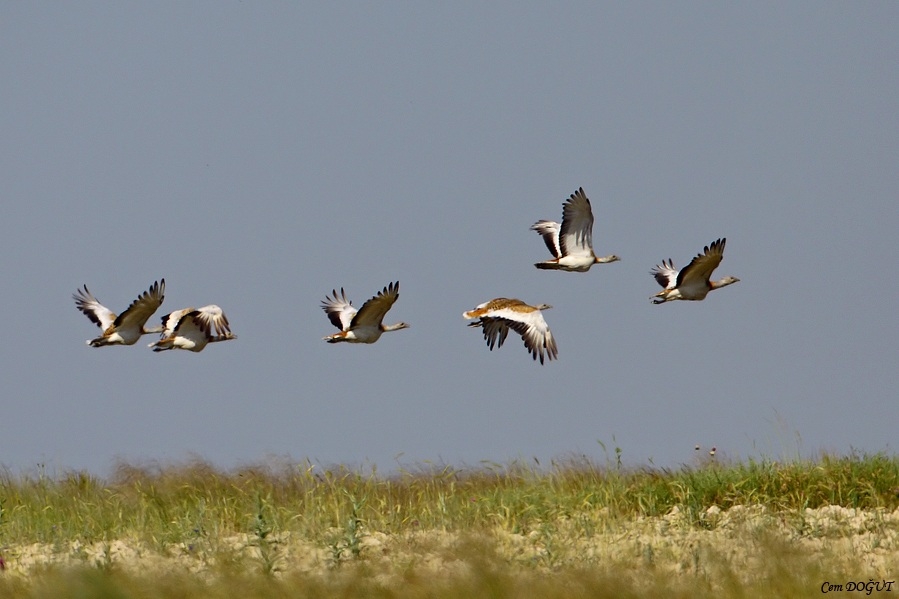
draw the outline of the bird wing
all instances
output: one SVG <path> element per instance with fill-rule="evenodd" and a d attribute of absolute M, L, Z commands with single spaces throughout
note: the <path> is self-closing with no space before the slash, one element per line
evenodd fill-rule
<path fill-rule="evenodd" d="M 73 295 L 77 309 L 83 313 L 104 332 L 116 321 L 116 314 L 98 302 L 84 284 L 83 289 L 79 288 Z"/>
<path fill-rule="evenodd" d="M 650 273 L 654 276 L 659 285 L 666 289 L 673 288 L 675 287 L 678 276 L 678 272 L 675 268 L 670 258 L 667 262 L 664 259 L 660 265 L 656 265 Z"/>
<path fill-rule="evenodd" d="M 491 317 L 503 320 L 508 327 L 520 334 L 526 347 L 536 361 L 539 357 L 540 362 L 544 364 L 544 354 L 550 360 L 556 359 L 558 353 L 556 344 L 551 332 L 540 310 L 532 308 L 528 310 L 518 310 L 510 308 L 502 308 L 491 313 Z"/>
<path fill-rule="evenodd" d="M 345 293 L 342 287 L 339 295 L 336 290 L 332 291 L 333 297 L 327 295 L 321 306 L 326 313 L 331 323 L 340 330 L 344 331 L 348 330 L 357 311 L 346 298 Z"/>
<path fill-rule="evenodd" d="M 546 246 L 555 259 L 559 259 L 562 255 L 559 243 L 560 228 L 560 224 L 553 221 L 541 220 L 533 224 L 530 229 L 535 231 L 541 235 Z"/>
<path fill-rule="evenodd" d="M 722 261 L 726 238 L 722 238 L 713 242 L 708 246 L 704 247 L 703 253 L 699 254 L 683 269 L 678 273 L 677 282 L 678 287 L 685 285 L 689 286 L 698 283 L 708 283 L 712 273 L 719 265 Z"/>
<path fill-rule="evenodd" d="M 153 284 L 148 291 L 144 292 L 135 300 L 131 304 L 125 311 L 118 315 L 113 324 L 117 327 L 126 327 L 133 326 L 141 328 L 164 301 L 165 280 L 161 279 Z"/>
<path fill-rule="evenodd" d="M 482 327 L 484 337 L 488 346 L 492 351 L 495 347 L 501 347 L 508 335 L 510 329 L 505 320 L 500 318 L 483 317 L 475 322 L 469 323 L 469 326 L 476 327 Z"/>
<path fill-rule="evenodd" d="M 220 307 L 216 305 L 208 305 L 188 314 L 187 318 L 194 321 L 199 328 L 208 336 L 230 334 L 230 325 L 227 318 Z M 181 324 L 178 325 L 180 330 Z"/>
<path fill-rule="evenodd" d="M 560 248 L 563 255 L 578 255 L 593 256 L 592 232 L 594 221 L 591 205 L 582 187 L 563 204 L 563 219 L 560 234 Z"/>
<path fill-rule="evenodd" d="M 203 322 L 201 310 L 194 310 L 181 317 L 170 337 L 187 339 L 192 341 L 196 344 L 203 343 L 211 337 L 207 327 Z"/>
<path fill-rule="evenodd" d="M 365 302 L 352 319 L 351 327 L 360 327 L 371 326 L 376 327 L 380 326 L 383 319 L 386 314 L 398 298 L 399 288 L 399 281 L 390 284 L 375 296 Z"/>
<path fill-rule="evenodd" d="M 163 336 L 171 335 L 176 329 L 181 319 L 196 309 L 192 307 L 190 307 L 174 311 L 161 317 L 163 332 L 162 331 Z"/>

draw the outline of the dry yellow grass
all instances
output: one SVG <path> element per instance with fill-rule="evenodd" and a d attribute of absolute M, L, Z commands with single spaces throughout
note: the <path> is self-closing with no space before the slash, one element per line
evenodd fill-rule
<path fill-rule="evenodd" d="M 691 596 L 821 595 L 822 585 L 890 581 L 899 568 L 899 465 L 893 457 L 874 455 L 789 463 L 705 464 L 677 471 L 633 470 L 572 461 L 543 471 L 516 464 L 461 470 L 446 468 L 387 476 L 341 468 L 320 472 L 309 463 L 272 465 L 223 472 L 204 463 L 146 468 L 123 465 L 108 483 L 78 472 L 56 477 L 5 477 L 0 488 L 0 552 L 6 564 L 0 575 L 0 597 L 78 596 L 169 597 L 367 596 L 390 597 L 508 596 L 513 597 Z"/>

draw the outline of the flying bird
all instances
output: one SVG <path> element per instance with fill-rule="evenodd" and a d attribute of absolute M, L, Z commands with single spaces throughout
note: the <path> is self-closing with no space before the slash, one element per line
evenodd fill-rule
<path fill-rule="evenodd" d="M 671 259 L 664 261 L 650 272 L 659 284 L 663 287 L 662 291 L 650 297 L 654 304 L 660 304 L 668 301 L 679 300 L 703 300 L 710 291 L 738 282 L 740 279 L 730 276 L 714 281 L 710 280 L 711 275 L 721 262 L 727 238 L 720 238 L 704 248 L 703 253 L 698 254 L 686 267 L 679 271 L 676 270 Z"/>
<path fill-rule="evenodd" d="M 583 188 L 579 188 L 563 205 L 563 217 L 561 225 L 555 221 L 539 220 L 530 228 L 541 235 L 547 247 L 555 258 L 542 262 L 535 263 L 535 267 L 541 269 L 580 272 L 587 272 L 593 264 L 614 262 L 621 260 L 616 254 L 598 258 L 593 250 L 592 233 L 594 218 L 589 200 L 585 194 Z"/>
<path fill-rule="evenodd" d="M 208 305 L 198 309 L 188 308 L 175 311 L 162 317 L 162 334 L 159 340 L 148 345 L 156 352 L 175 349 L 180 349 L 195 352 L 200 352 L 210 343 L 230 340 L 238 338 L 231 333 L 230 325 L 226 316 L 220 307 L 216 305 Z"/>
<path fill-rule="evenodd" d="M 497 298 L 479 305 L 474 309 L 463 313 L 464 319 L 479 319 L 474 322 L 469 323 L 469 327 L 482 327 L 484 337 L 490 350 L 503 345 L 510 329 L 521 335 L 525 346 L 534 359 L 544 363 L 544 356 L 548 360 L 557 359 L 558 354 L 557 345 L 541 311 L 553 307 L 546 304 L 531 306 L 518 299 Z"/>
<path fill-rule="evenodd" d="M 133 345 L 142 335 L 162 332 L 162 327 L 145 328 L 146 322 L 164 301 L 165 280 L 161 279 L 150 286 L 149 290 L 140 295 L 125 311 L 118 315 L 104 306 L 93 296 L 85 285 L 73 295 L 76 307 L 101 329 L 102 335 L 86 342 L 92 347 L 99 347 L 109 345 Z"/>
<path fill-rule="evenodd" d="M 408 328 L 409 324 L 402 322 L 391 325 L 384 325 L 382 321 L 386 314 L 397 300 L 399 295 L 399 281 L 390 284 L 375 296 L 365 302 L 358 311 L 347 299 L 343 287 L 338 295 L 336 290 L 332 291 L 333 296 L 327 296 L 321 305 L 333 325 L 341 331 L 322 338 L 330 343 L 346 342 L 355 343 L 374 343 L 379 339 L 382 333 Z"/>

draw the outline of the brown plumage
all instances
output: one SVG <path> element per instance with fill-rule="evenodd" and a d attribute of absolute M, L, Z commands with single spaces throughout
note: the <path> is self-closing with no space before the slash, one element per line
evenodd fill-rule
<path fill-rule="evenodd" d="M 561 225 L 555 221 L 541 220 L 532 225 L 531 229 L 541 235 L 546 246 L 553 255 L 553 259 L 535 263 L 536 268 L 548 270 L 560 270 L 574 272 L 587 272 L 593 264 L 614 262 L 621 259 L 616 255 L 599 257 L 594 253 L 592 234 L 594 218 L 590 202 L 581 186 L 563 205 L 563 217 Z"/>
<path fill-rule="evenodd" d="M 111 345 L 133 345 L 143 334 L 158 333 L 162 331 L 162 327 L 144 327 L 147 321 L 164 301 L 165 279 L 153 283 L 149 289 L 132 302 L 126 310 L 118 315 L 99 303 L 85 285 L 73 295 L 76 307 L 101 329 L 102 335 L 86 342 L 91 346 L 96 347 Z"/>
<path fill-rule="evenodd" d="M 322 338 L 330 343 L 346 342 L 355 343 L 374 343 L 379 339 L 382 333 L 407 328 L 411 326 L 404 322 L 400 322 L 392 325 L 383 325 L 382 321 L 386 314 L 397 300 L 399 295 L 399 281 L 390 284 L 375 296 L 364 303 L 358 312 L 347 299 L 343 287 L 338 295 L 336 290 L 332 291 L 333 296 L 326 296 L 321 306 L 326 313 L 330 321 L 341 332 L 326 336 Z"/>
<path fill-rule="evenodd" d="M 699 301 L 704 299 L 709 291 L 739 282 L 738 278 L 729 276 L 716 281 L 710 280 L 711 274 L 721 263 L 726 242 L 726 238 L 720 238 L 704 248 L 703 252 L 699 254 L 682 270 L 677 271 L 670 259 L 656 266 L 651 273 L 664 290 L 650 297 L 655 304 L 664 303 L 668 301 L 681 300 Z"/>
<path fill-rule="evenodd" d="M 502 346 L 510 329 L 521 335 L 525 346 L 534 359 L 543 364 L 545 359 L 550 360 L 557 359 L 558 353 L 556 342 L 541 312 L 552 307 L 546 304 L 531 306 L 518 299 L 497 298 L 479 305 L 474 309 L 463 313 L 464 318 L 478 320 L 469 324 L 470 327 L 482 327 L 484 337 L 490 350 Z"/>
<path fill-rule="evenodd" d="M 210 343 L 232 340 L 238 338 L 230 331 L 230 324 L 226 316 L 220 307 L 214 304 L 205 306 L 199 309 L 187 308 L 175 311 L 162 317 L 163 331 L 160 339 L 149 345 L 156 352 L 175 349 L 180 349 L 195 352 L 200 352 Z"/>

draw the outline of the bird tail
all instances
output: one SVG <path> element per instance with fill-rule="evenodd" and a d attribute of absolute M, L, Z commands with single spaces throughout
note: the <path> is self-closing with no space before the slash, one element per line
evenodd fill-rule
<path fill-rule="evenodd" d="M 536 268 L 544 270 L 557 270 L 560 268 L 558 262 L 550 261 L 540 262 L 533 264 Z"/>
<path fill-rule="evenodd" d="M 155 342 L 148 345 L 155 352 L 170 350 L 174 348 L 174 344 L 173 339 L 169 338 L 161 339 Z"/>

